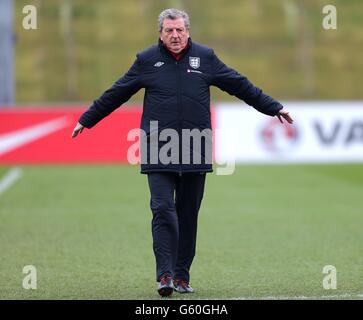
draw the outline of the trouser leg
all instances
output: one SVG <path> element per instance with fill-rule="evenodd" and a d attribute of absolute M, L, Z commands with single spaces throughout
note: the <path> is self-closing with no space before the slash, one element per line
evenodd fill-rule
<path fill-rule="evenodd" d="M 189 272 L 195 253 L 196 248 L 197 224 L 198 214 L 203 196 L 205 181 L 205 174 L 195 173 L 183 174 L 178 180 L 176 187 L 176 207 L 179 229 L 179 235 L 178 252 L 174 276 L 177 279 L 189 281 Z"/>
<path fill-rule="evenodd" d="M 174 199 L 174 194 L 177 175 L 172 173 L 148 173 L 148 181 L 151 195 L 150 206 L 153 214 L 152 223 L 153 248 L 156 261 L 156 280 L 159 281 L 161 276 L 166 273 L 173 275 L 178 247 L 178 240 L 179 236 L 178 227 L 178 221 Z"/>

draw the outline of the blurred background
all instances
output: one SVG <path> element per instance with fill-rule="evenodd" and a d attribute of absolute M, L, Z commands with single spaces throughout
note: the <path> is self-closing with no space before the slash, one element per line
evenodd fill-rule
<path fill-rule="evenodd" d="M 192 39 L 213 48 L 221 60 L 249 78 L 253 83 L 284 104 L 295 120 L 294 126 L 281 125 L 277 119 L 260 114 L 237 99 L 215 88 L 211 88 L 212 115 L 215 137 L 217 168 L 229 161 L 236 165 L 227 175 L 210 174 L 200 215 L 197 254 L 193 267 L 191 285 L 197 290 L 192 299 L 264 299 L 362 299 L 363 259 L 362 251 L 363 137 L 363 2 L 359 0 L 91 0 L 0 0 L 0 299 L 156 299 L 150 225 L 149 192 L 145 175 L 139 175 L 139 167 L 128 165 L 127 150 L 133 142 L 127 140 L 128 131 L 138 127 L 142 109 L 143 89 L 123 107 L 74 140 L 71 133 L 80 115 L 99 96 L 130 68 L 138 52 L 158 41 L 157 17 L 162 10 L 173 7 L 185 10 L 190 15 Z M 34 265 L 38 271 L 38 286 L 36 290 L 26 290 L 22 284 L 25 265 Z M 337 289 L 330 291 L 322 286 L 325 265 L 333 265 L 338 271 Z M 337 29 L 323 29 L 322 22 L 326 15 L 322 11 L 325 5 L 335 5 L 337 12 Z M 23 25 L 25 5 L 35 5 L 37 16 L 37 30 L 25 30 Z"/>
<path fill-rule="evenodd" d="M 157 28 L 157 16 L 164 8 L 172 7 L 184 8 L 191 16 L 191 36 L 195 40 L 213 48 L 225 63 L 245 74 L 252 80 L 278 99 L 362 99 L 361 84 L 363 80 L 363 62 L 360 55 L 363 51 L 362 4 L 356 0 L 309 0 L 305 1 L 289 0 L 214 0 L 210 1 L 174 0 L 110 0 L 106 2 L 93 0 L 54 0 L 50 1 L 4 0 L 13 4 L 14 20 L 15 103 L 89 102 L 130 68 L 137 52 L 156 43 L 158 37 Z M 338 6 L 338 30 L 325 30 L 322 26 L 322 7 L 328 4 Z M 21 10 L 28 3 L 37 7 L 38 30 L 25 30 L 21 23 L 25 15 Z M 213 100 L 233 100 L 230 96 L 213 89 Z M 141 92 L 132 98 L 132 102 L 142 102 Z"/>

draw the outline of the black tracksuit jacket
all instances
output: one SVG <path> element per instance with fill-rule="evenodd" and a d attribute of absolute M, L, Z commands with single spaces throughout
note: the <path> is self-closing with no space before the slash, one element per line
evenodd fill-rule
<path fill-rule="evenodd" d="M 224 64 L 216 55 L 213 50 L 205 46 L 194 42 L 189 38 L 187 47 L 182 58 L 178 61 L 174 58 L 161 42 L 137 54 L 137 58 L 129 71 L 100 96 L 80 118 L 79 122 L 86 128 L 91 128 L 125 102 L 140 89 L 145 88 L 142 119 L 140 128 L 145 132 L 146 136 L 145 142 L 147 155 L 143 154 L 141 166 L 141 172 L 146 173 L 155 171 L 160 172 L 164 171 L 181 173 L 188 172 L 212 172 L 212 165 L 205 153 L 208 148 L 203 147 L 207 139 L 202 139 L 202 148 L 198 151 L 201 155 L 201 161 L 193 161 L 193 150 L 194 142 L 190 144 L 190 163 L 182 161 L 182 129 L 188 130 L 197 129 L 201 131 L 205 129 L 211 129 L 210 96 L 210 86 L 215 86 L 242 100 L 264 114 L 275 116 L 282 107 L 280 103 L 262 92 L 262 90 L 256 87 L 244 76 Z M 150 121 L 157 121 L 158 133 L 166 128 L 175 130 L 179 135 L 179 161 L 172 160 L 170 164 L 160 160 L 152 162 L 150 158 Z M 165 141 L 157 141 L 157 149 L 170 142 L 171 138 Z"/>

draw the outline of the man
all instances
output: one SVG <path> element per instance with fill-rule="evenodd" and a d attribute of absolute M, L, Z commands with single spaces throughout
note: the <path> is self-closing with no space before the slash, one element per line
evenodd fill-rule
<path fill-rule="evenodd" d="M 190 276 L 189 272 L 195 254 L 198 213 L 203 196 L 206 172 L 212 172 L 211 149 L 207 144 L 207 137 L 201 146 L 196 143 L 185 148 L 184 140 L 174 143 L 174 156 L 170 162 L 164 162 L 161 156 L 151 161 L 155 137 L 159 133 L 156 129 L 168 129 L 178 133 L 180 138 L 185 130 L 211 130 L 209 86 L 215 86 L 244 101 L 261 112 L 271 116 L 277 116 L 282 123 L 282 117 L 289 123 L 294 122 L 282 105 L 251 84 L 248 79 L 227 66 L 219 60 L 212 49 L 193 42 L 189 35 L 190 25 L 188 16 L 185 12 L 174 9 L 167 9 L 160 14 L 158 20 L 160 37 L 157 44 L 139 53 L 136 60 L 128 72 L 100 97 L 92 105 L 81 117 L 73 132 L 72 137 L 76 137 L 85 128 L 90 128 L 125 102 L 141 88 L 145 88 L 145 93 L 141 129 L 146 133 L 145 138 L 141 143 L 146 145 L 146 151 L 141 147 L 142 156 L 141 172 L 147 174 L 151 197 L 153 248 L 156 260 L 156 279 L 158 283 L 158 291 L 161 296 L 170 296 L 174 290 L 181 293 L 190 293 L 194 291 L 189 284 Z M 199 161 L 191 161 L 183 156 L 185 151 L 199 155 Z M 155 144 L 160 154 L 168 141 L 155 138 L 158 143 L 162 140 L 161 145 Z"/>

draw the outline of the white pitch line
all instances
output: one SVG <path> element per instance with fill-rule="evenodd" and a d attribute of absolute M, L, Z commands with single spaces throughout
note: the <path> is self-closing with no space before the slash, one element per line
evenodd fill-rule
<path fill-rule="evenodd" d="M 363 294 L 352 294 L 346 293 L 344 294 L 331 295 L 313 296 L 276 296 L 256 297 L 240 297 L 230 298 L 233 300 L 310 300 L 325 299 L 329 299 L 350 298 L 363 298 Z"/>
<path fill-rule="evenodd" d="M 7 172 L 7 173 L 0 181 L 0 195 L 1 195 L 15 183 L 22 175 L 22 171 L 20 168 L 16 167 Z"/>
<path fill-rule="evenodd" d="M 344 293 L 340 294 L 334 295 L 310 296 L 279 296 L 251 297 L 243 297 L 221 298 L 209 298 L 205 300 L 310 300 L 327 299 L 331 299 L 352 298 L 358 298 L 363 299 L 363 294 L 355 294 Z"/>

